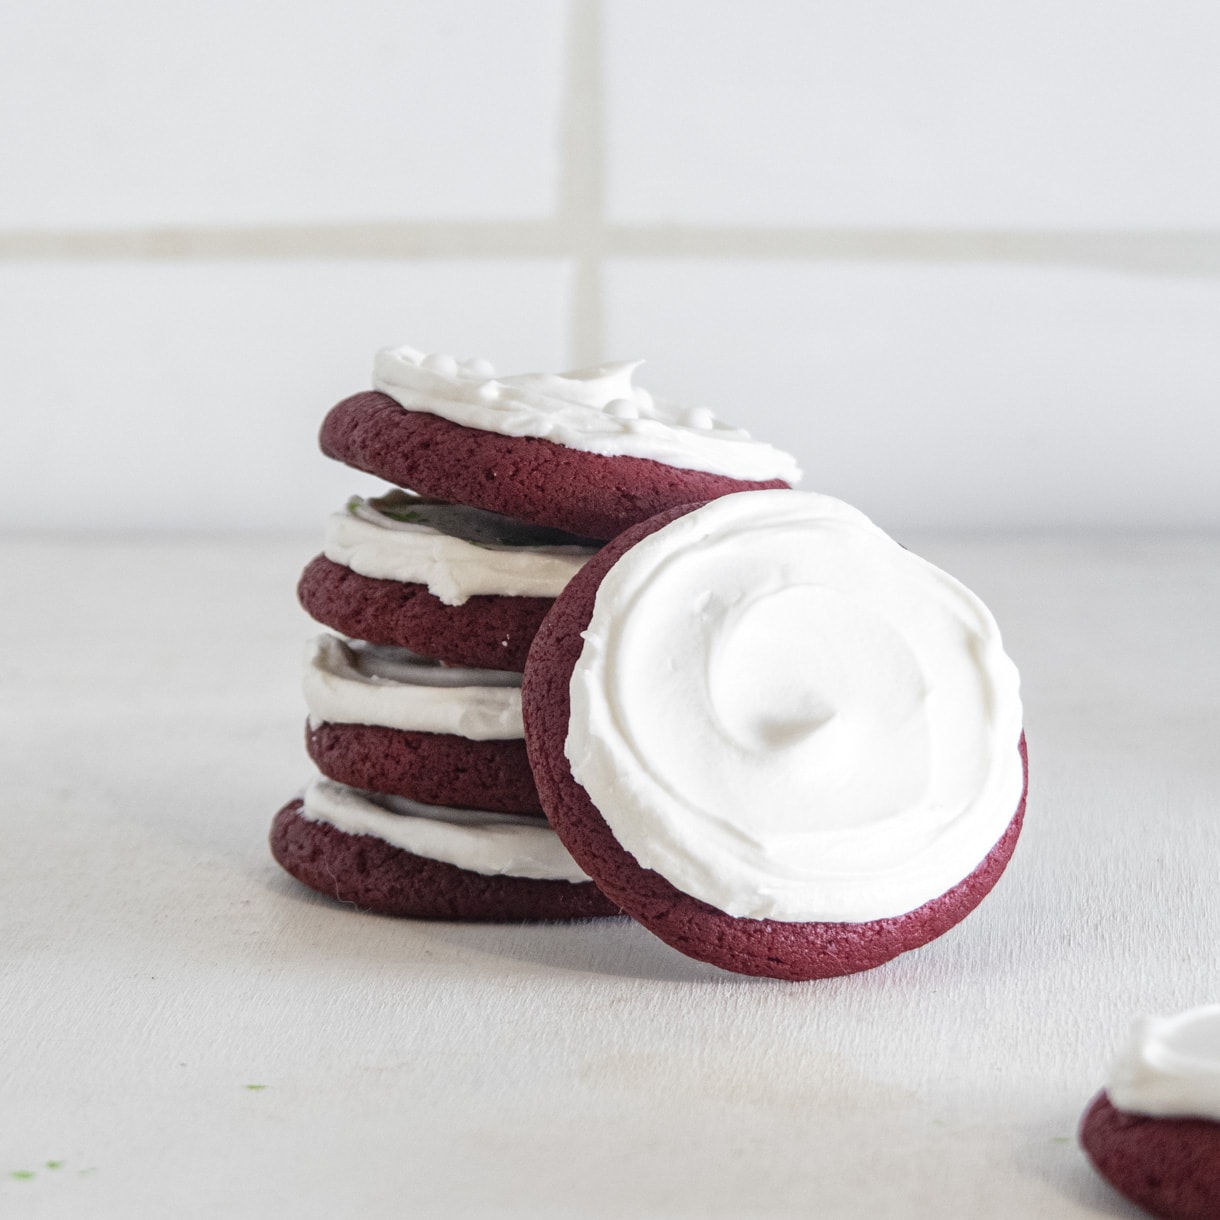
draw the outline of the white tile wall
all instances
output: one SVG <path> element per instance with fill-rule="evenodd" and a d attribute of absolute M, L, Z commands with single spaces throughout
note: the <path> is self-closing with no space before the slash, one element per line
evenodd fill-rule
<path fill-rule="evenodd" d="M 799 455 L 806 472 L 804 487 L 846 497 L 891 530 L 913 527 L 1220 526 L 1220 282 L 1058 269 L 907 264 L 659 262 L 644 260 L 614 264 L 608 274 L 608 342 L 613 353 L 652 356 L 640 379 L 659 392 L 696 398 Z"/>
<path fill-rule="evenodd" d="M 505 368 L 562 367 L 572 359 L 647 356 L 646 380 L 680 398 L 701 397 L 802 455 L 813 486 L 848 496 L 896 530 L 909 526 L 1220 526 L 1220 157 L 1220 7 L 1208 0 L 925 0 L 267 0 L 186 5 L 140 0 L 47 0 L 8 7 L 0 59 L 0 528 L 308 528 L 359 480 L 316 457 L 315 427 L 331 399 L 365 384 L 372 350 L 389 341 L 488 354 Z"/>
<path fill-rule="evenodd" d="M 1216 226 L 1220 217 L 1220 6 L 1208 0 L 923 0 L 615 0 L 606 6 L 610 213 L 619 221 L 739 224 L 823 224 L 849 226 L 1106 227 Z"/>
<path fill-rule="evenodd" d="M 205 4 L 164 3 L 159 0 L 41 0 L 7 7 L 0 47 L 0 161 L 6 182 L 0 194 L 0 226 L 101 227 L 358 221 L 412 218 L 511 218 L 547 216 L 554 207 L 558 102 L 563 70 L 562 0 L 365 0 L 211 0 Z"/>
<path fill-rule="evenodd" d="M 352 492 L 383 485 L 322 458 L 315 445 L 324 411 L 342 396 L 367 388 L 375 347 L 408 340 L 430 350 L 486 355 L 503 368 L 553 368 L 564 364 L 567 269 L 559 262 L 411 263 L 337 262 L 0 264 L 0 329 L 5 337 L 0 373 L 4 399 L 0 470 L 0 520 L 22 529 L 313 529 Z"/>

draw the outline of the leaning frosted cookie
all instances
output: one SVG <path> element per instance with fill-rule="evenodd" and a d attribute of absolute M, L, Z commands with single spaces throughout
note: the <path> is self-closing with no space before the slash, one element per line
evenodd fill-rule
<path fill-rule="evenodd" d="M 669 404 L 632 385 L 633 363 L 610 364 L 564 374 L 537 373 L 498 378 L 486 360 L 464 361 L 402 347 L 380 351 L 374 366 L 374 390 L 349 397 L 330 410 L 321 428 L 320 445 L 326 455 L 413 491 L 597 539 L 607 539 L 669 507 L 748 489 L 791 485 L 801 476 L 793 457 L 718 420 L 706 407 Z"/>
<path fill-rule="evenodd" d="M 306 731 L 307 750 L 323 775 L 349 786 L 440 805 L 474 807 L 498 812 L 542 814 L 526 753 L 520 707 L 520 675 L 502 671 L 450 668 L 403 650 L 320 635 L 306 645 L 303 687 L 309 715 Z"/>
<path fill-rule="evenodd" d="M 412 918 L 506 922 L 587 919 L 620 913 L 597 889 L 563 848 L 553 831 L 538 819 L 484 811 L 445 808 L 360 791 L 326 780 L 315 780 L 275 815 L 270 834 L 271 851 L 279 864 L 298 881 L 327 896 L 374 913 Z"/>
<path fill-rule="evenodd" d="M 944 933 L 977 905 L 999 878 L 1015 846 L 1024 811 L 1026 779 L 1018 678 L 987 607 L 959 582 L 897 545 L 858 511 L 830 497 L 786 491 L 744 493 L 664 513 L 619 537 L 586 565 L 556 602 L 531 647 L 522 693 L 526 740 L 543 808 L 570 852 L 610 898 L 666 942 L 691 956 L 743 973 L 797 979 L 833 976 L 875 967 Z"/>
<path fill-rule="evenodd" d="M 1220 1004 L 1192 1009 L 1170 1018 L 1144 1018 L 1137 1022 L 1110 1075 L 1105 1089 L 1095 1097 L 1082 1118 L 1078 1139 L 1097 1171 L 1126 1197 L 1162 1220 L 1213 1220 L 1220 1215 Z"/>

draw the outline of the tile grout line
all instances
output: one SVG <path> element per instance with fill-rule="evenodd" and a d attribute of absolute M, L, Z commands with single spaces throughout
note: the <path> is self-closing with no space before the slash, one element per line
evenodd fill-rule
<path fill-rule="evenodd" d="M 171 260 L 266 261 L 295 258 L 340 259 L 579 258 L 577 239 L 588 241 L 598 256 L 660 259 L 917 261 L 998 262 L 1095 266 L 1189 275 L 1220 275 L 1220 232 L 1209 230 L 1113 230 L 863 229 L 808 226 L 755 227 L 678 224 L 603 223 L 586 208 L 583 214 L 570 210 L 558 220 L 416 222 L 175 228 L 103 231 L 0 231 L 0 262 L 39 261 Z"/>
<path fill-rule="evenodd" d="M 567 252 L 552 220 L 498 221 L 460 221 L 372 222 L 235 226 L 190 226 L 101 231 L 0 231 L 0 261 L 141 259 L 270 260 L 294 258 L 367 258 L 558 257 Z"/>
<path fill-rule="evenodd" d="M 663 258 L 966 262 L 995 262 L 1091 267 L 1185 275 L 1220 276 L 1220 230 L 1021 230 L 921 228 L 859 228 L 828 226 L 753 226 L 612 224 L 607 228 L 606 249 L 617 257 Z"/>
<path fill-rule="evenodd" d="M 604 133 L 600 46 L 601 0 L 569 0 L 565 49 L 565 91 L 561 107 L 562 130 L 558 211 L 559 236 L 571 260 L 569 315 L 569 361 L 573 367 L 593 366 L 603 360 L 603 267 L 605 252 L 604 194 Z"/>
<path fill-rule="evenodd" d="M 440 220 L 167 227 L 122 230 L 0 230 L 0 262 L 137 260 L 270 261 L 285 259 L 559 259 L 570 264 L 568 312 L 569 360 L 576 366 L 604 359 L 605 265 L 608 258 L 805 261 L 1003 263 L 1041 267 L 1060 266 L 1191 277 L 1220 278 L 1220 229 L 1109 230 L 855 227 L 828 225 L 740 225 L 673 223 L 611 223 L 605 215 L 606 133 L 601 43 L 603 0 L 568 0 L 563 56 L 564 88 L 558 108 L 559 138 L 556 213 L 551 219 L 446 221 Z"/>

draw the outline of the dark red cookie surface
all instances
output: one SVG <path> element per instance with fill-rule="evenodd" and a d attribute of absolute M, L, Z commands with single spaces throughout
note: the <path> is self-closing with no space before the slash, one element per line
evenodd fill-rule
<path fill-rule="evenodd" d="M 619 558 L 638 541 L 700 505 L 684 505 L 629 530 L 597 554 L 567 586 L 537 634 L 526 665 L 523 698 L 527 746 L 543 808 L 571 854 L 611 900 L 664 941 L 689 956 L 741 973 L 797 980 L 830 977 L 870 969 L 934 939 L 963 919 L 995 885 L 1013 852 L 1024 816 L 1025 792 L 1006 831 L 990 853 L 968 877 L 945 894 L 902 916 L 859 923 L 801 923 L 733 917 L 678 890 L 657 872 L 645 869 L 621 846 L 583 788 L 574 780 L 564 750 L 570 713 L 569 683 L 584 644 L 580 634 L 588 625 L 600 581 Z M 1018 747 L 1025 763 L 1024 738 Z"/>
<path fill-rule="evenodd" d="M 481 508 L 592 538 L 608 539 L 670 507 L 752 489 L 787 487 L 783 481 L 750 482 L 633 457 L 610 457 L 572 449 L 541 438 L 509 437 L 460 425 L 424 412 L 406 411 L 389 396 L 371 390 L 354 395 L 337 404 L 324 419 L 319 439 L 325 455 L 421 494 Z"/>
<path fill-rule="evenodd" d="M 272 853 L 279 864 L 295 878 L 316 891 L 364 910 L 385 915 L 442 920 L 496 922 L 558 921 L 595 918 L 621 914 L 591 883 L 484 875 L 410 853 L 373 836 L 348 834 L 330 825 L 302 817 L 299 798 L 278 811 L 269 834 Z"/>
<path fill-rule="evenodd" d="M 1220 1215 L 1220 1123 L 1202 1119 L 1152 1117 L 1118 1111 L 1103 1090 L 1093 1100 L 1082 1118 L 1078 1134 L 1081 1145 L 1098 1172 L 1125 1197 L 1163 1220 L 1216 1220 Z"/>
<path fill-rule="evenodd" d="M 381 726 L 330 723 L 306 724 L 306 750 L 324 775 L 348 786 L 373 792 L 404 796 L 424 803 L 514 813 L 542 813 L 523 739 L 475 741 L 457 735 L 399 730 Z"/>
<path fill-rule="evenodd" d="M 530 643 L 552 603 L 550 598 L 474 596 L 460 606 L 448 606 L 430 593 L 425 585 L 366 577 L 320 554 L 306 566 L 298 586 L 298 597 L 305 610 L 319 622 L 347 636 L 376 644 L 393 645 L 458 666 L 522 672 Z"/>

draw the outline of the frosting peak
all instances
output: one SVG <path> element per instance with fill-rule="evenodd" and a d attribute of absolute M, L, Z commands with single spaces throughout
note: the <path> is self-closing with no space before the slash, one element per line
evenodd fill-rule
<path fill-rule="evenodd" d="M 633 361 L 612 362 L 559 374 L 541 373 L 520 374 L 503 378 L 500 384 L 534 389 L 557 399 L 578 403 L 596 409 L 604 409 L 615 400 L 622 399 L 636 401 L 651 400 L 649 392 L 633 387 L 633 372 L 643 364 L 642 359 Z"/>
<path fill-rule="evenodd" d="M 655 397 L 632 381 L 641 361 L 612 362 L 564 373 L 526 373 L 496 378 L 493 365 L 479 357 L 461 361 L 442 353 L 426 354 L 406 346 L 379 351 L 374 364 L 373 385 L 408 410 L 428 412 L 462 425 L 506 435 L 539 437 L 570 448 L 610 456 L 631 456 L 748 481 L 779 479 L 795 484 L 801 475 L 793 456 L 750 437 L 749 432 L 720 421 L 705 405 L 682 406 Z"/>

